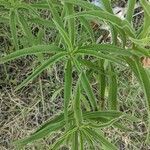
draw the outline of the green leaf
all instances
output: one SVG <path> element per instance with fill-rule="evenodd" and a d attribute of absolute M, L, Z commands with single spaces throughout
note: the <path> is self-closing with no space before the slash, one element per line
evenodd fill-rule
<path fill-rule="evenodd" d="M 16 11 L 15 10 L 11 10 L 10 13 L 10 28 L 13 42 L 16 50 L 20 49 L 19 48 L 17 36 L 17 32 L 16 23 Z"/>
<path fill-rule="evenodd" d="M 108 148 L 108 149 L 113 150 L 117 150 L 117 147 L 113 144 L 109 142 L 110 141 L 106 139 L 101 132 L 100 130 L 98 134 L 96 131 L 95 131 L 91 129 L 86 128 L 85 130 L 92 136 L 94 140 L 100 142 Z"/>
<path fill-rule="evenodd" d="M 84 17 L 92 17 L 93 19 L 97 18 L 95 19 L 102 21 L 100 20 L 104 20 L 110 23 L 119 28 L 124 30 L 126 33 L 128 35 L 132 37 L 135 37 L 135 32 L 133 28 L 131 26 L 127 20 L 122 20 L 116 16 L 110 13 L 103 10 L 94 10 L 90 11 L 84 11 L 77 13 L 76 13 L 73 15 L 72 15 L 65 17 L 69 19 L 70 18 L 79 17 L 83 16 Z"/>
<path fill-rule="evenodd" d="M 122 60 L 121 62 L 121 58 L 116 57 L 115 59 L 115 55 L 113 58 L 111 54 L 107 54 L 107 55 L 100 52 L 95 51 L 86 49 L 80 49 L 75 53 L 80 54 L 90 55 L 101 59 L 106 59 L 110 61 L 111 62 L 117 63 L 118 64 L 123 65 Z"/>
<path fill-rule="evenodd" d="M 117 28 L 114 26 L 110 24 L 110 27 L 112 39 L 112 42 L 115 46 L 117 43 Z M 103 6 L 105 7 L 106 11 L 112 14 L 114 14 L 112 8 L 110 0 L 102 0 Z"/>
<path fill-rule="evenodd" d="M 136 2 L 136 0 L 129 0 L 128 2 L 128 6 L 126 16 L 127 21 L 130 23 L 132 22 L 132 18 L 134 13 L 134 9 Z"/>
<path fill-rule="evenodd" d="M 99 97 L 100 109 L 103 110 L 105 105 L 105 95 L 106 81 L 106 71 L 104 69 L 104 60 L 99 60 L 98 64 L 99 63 L 98 71 L 99 70 L 101 71 L 99 72 L 98 72 L 97 76 L 98 86 L 99 92 L 98 90 L 99 94 Z"/>
<path fill-rule="evenodd" d="M 129 49 L 124 49 L 114 45 L 110 44 L 90 44 L 92 45 L 84 46 L 78 49 L 83 49 L 96 51 L 105 52 L 111 53 L 117 56 L 117 55 L 122 56 L 128 56 L 130 57 L 134 55 L 138 55 L 137 53 Z"/>
<path fill-rule="evenodd" d="M 26 19 L 25 18 L 22 14 L 18 13 L 17 16 L 20 23 L 23 31 L 25 35 L 27 38 L 27 39 L 31 46 L 34 45 L 35 39 L 28 24 Z"/>
<path fill-rule="evenodd" d="M 68 45 L 69 51 L 73 50 L 73 47 L 70 39 L 66 31 L 54 20 L 53 20 L 56 26 L 60 33 L 60 34 L 67 45 Z"/>
<path fill-rule="evenodd" d="M 39 25 L 43 25 L 45 27 L 50 28 L 54 28 L 55 27 L 53 22 L 49 20 L 43 19 L 39 17 L 33 18 L 33 17 L 30 19 L 28 19 L 29 22 L 34 23 Z"/>
<path fill-rule="evenodd" d="M 80 77 L 81 75 L 81 82 L 82 86 L 85 91 L 87 96 L 88 96 L 88 98 L 93 110 L 97 110 L 97 106 L 96 97 L 95 97 L 89 82 L 85 72 L 83 72 L 81 67 L 79 63 L 76 59 L 73 59 L 73 61 L 75 65 L 75 66 L 77 69 L 78 73 L 81 73 Z"/>
<path fill-rule="evenodd" d="M 33 14 L 37 16 L 39 16 L 38 12 L 37 12 L 35 8 L 34 10 L 34 6 L 33 8 L 31 4 L 26 4 L 28 3 L 21 2 L 21 4 L 18 4 L 17 7 L 19 9 L 24 9 L 28 10 Z"/>
<path fill-rule="evenodd" d="M 144 22 L 142 28 L 140 28 L 140 32 L 138 33 L 138 37 L 139 39 L 147 37 L 148 33 L 149 33 L 150 25 L 150 20 L 149 22 L 150 18 L 150 12 L 149 14 L 150 7 L 150 3 L 145 0 L 141 0 L 142 7 L 144 8 Z"/>
<path fill-rule="evenodd" d="M 41 65 L 36 69 L 35 70 L 32 74 L 27 77 L 16 89 L 17 90 L 18 90 L 24 86 L 26 85 L 32 80 L 36 77 L 46 69 L 48 69 L 46 68 L 53 64 L 57 61 L 58 61 L 67 54 L 65 53 L 67 52 L 62 52 L 57 54 L 56 54 L 47 60 L 42 63 L 42 65 Z"/>
<path fill-rule="evenodd" d="M 85 28 L 89 34 L 91 39 L 92 39 L 93 43 L 95 40 L 94 33 L 90 23 L 89 23 L 85 17 L 79 17 L 79 19 L 81 23 Z"/>
<path fill-rule="evenodd" d="M 79 144 L 78 139 L 78 132 L 76 130 L 73 134 L 72 147 L 71 149 L 74 150 L 80 150 L 78 148 Z"/>
<path fill-rule="evenodd" d="M 147 37 L 140 39 L 128 38 L 137 45 L 142 46 L 146 46 L 150 45 L 150 37 Z M 150 54 L 150 50 L 146 50 L 149 52 Z"/>
<path fill-rule="evenodd" d="M 75 29 L 75 22 L 74 18 L 70 18 L 69 20 L 68 18 L 68 23 L 69 37 L 71 41 L 72 45 L 76 44 L 75 43 L 75 34 L 76 36 Z M 72 15 L 74 12 L 74 6 L 72 4 L 66 3 L 65 2 L 66 14 L 67 15 Z"/>
<path fill-rule="evenodd" d="M 59 48 L 53 44 L 49 45 L 40 45 L 34 46 L 27 48 L 23 48 L 25 49 L 18 50 L 12 53 L 0 58 L 0 64 L 5 63 L 12 60 L 16 59 L 20 57 L 34 54 L 43 53 L 50 53 L 61 52 L 65 51 L 63 49 Z"/>
<path fill-rule="evenodd" d="M 140 0 L 142 6 L 148 15 L 150 16 L 150 2 L 146 0 Z"/>
<path fill-rule="evenodd" d="M 71 60 L 68 60 L 66 65 L 65 72 L 65 77 L 64 92 L 64 115 L 66 123 L 66 127 L 68 128 L 68 109 L 69 103 L 71 99 L 72 91 L 72 65 Z"/>
<path fill-rule="evenodd" d="M 117 77 L 115 73 L 114 72 L 114 69 L 111 63 L 109 67 L 111 73 L 112 71 L 113 73 L 113 74 L 110 74 L 109 79 L 109 86 L 108 101 L 109 109 L 112 110 L 117 110 L 118 108 L 117 93 Z"/>
<path fill-rule="evenodd" d="M 149 93 L 150 87 L 150 79 L 146 71 L 145 69 L 144 71 L 144 69 L 139 62 L 139 60 L 137 61 L 135 61 L 135 65 L 136 65 L 139 76 L 140 81 L 141 79 L 141 84 L 143 87 L 146 99 L 146 105 L 148 116 L 148 130 L 147 139 L 146 139 L 148 143 L 150 140 L 150 91 Z"/>
<path fill-rule="evenodd" d="M 20 140 L 14 142 L 14 143 L 16 146 L 21 148 L 22 147 L 26 145 L 42 138 L 48 135 L 49 134 L 50 134 L 55 131 L 57 131 L 63 127 L 65 123 L 64 121 L 61 121 L 57 123 L 50 124 L 44 128 L 40 130 L 32 135 L 30 135 L 30 136 Z"/>
<path fill-rule="evenodd" d="M 80 92 L 81 94 L 80 87 L 80 83 L 79 83 L 81 78 L 79 78 L 76 86 L 76 90 L 74 96 L 75 94 L 74 99 L 73 107 L 74 109 L 74 114 L 77 126 L 79 127 L 81 125 L 82 121 L 82 112 L 81 105 Z"/>
<path fill-rule="evenodd" d="M 112 119 L 109 121 L 105 123 L 99 123 L 91 121 L 90 121 L 88 125 L 91 127 L 98 128 L 104 128 L 109 127 L 113 125 L 115 123 L 121 118 L 124 116 L 120 116 L 120 117 Z"/>
<path fill-rule="evenodd" d="M 103 5 L 108 12 L 113 14 L 112 6 L 111 5 L 110 0 L 101 0 L 103 4 Z"/>
<path fill-rule="evenodd" d="M 92 4 L 89 2 L 81 0 L 63 0 L 63 2 L 73 4 L 81 7 L 89 10 L 103 10 L 101 8 L 93 4 Z"/>
<path fill-rule="evenodd" d="M 92 118 L 96 118 L 95 119 L 100 117 L 111 118 L 117 118 L 121 116 L 122 115 L 124 114 L 122 112 L 110 110 L 111 111 L 99 111 L 89 112 L 85 112 L 83 113 L 83 117 L 88 119 Z"/>
<path fill-rule="evenodd" d="M 57 21 L 58 27 L 59 25 L 62 29 L 63 31 L 64 29 L 64 27 L 63 22 L 60 16 L 59 15 L 58 11 L 57 10 L 54 5 L 54 2 L 56 1 L 50 0 L 46 0 L 51 12 L 53 16 L 53 19 L 56 23 Z"/>
<path fill-rule="evenodd" d="M 95 97 L 90 84 L 85 72 L 82 72 L 81 75 L 81 83 L 87 95 L 91 105 L 93 109 L 93 110 L 97 110 L 97 106 L 96 97 Z"/>
<path fill-rule="evenodd" d="M 87 142 L 88 146 L 89 149 L 94 150 L 95 150 L 95 142 L 94 144 L 93 139 L 91 135 L 83 128 L 82 130 L 81 130 L 83 135 Z"/>
<path fill-rule="evenodd" d="M 78 128 L 76 127 L 74 127 L 72 128 L 62 135 L 53 145 L 51 149 L 54 150 L 58 149 L 59 147 L 60 149 L 60 146 L 67 137 L 77 131 Z"/>

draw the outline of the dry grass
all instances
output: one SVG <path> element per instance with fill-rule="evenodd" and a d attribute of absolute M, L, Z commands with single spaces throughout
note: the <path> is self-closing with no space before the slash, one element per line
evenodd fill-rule
<path fill-rule="evenodd" d="M 16 93 L 14 90 L 16 85 L 22 81 L 31 71 L 31 69 L 35 67 L 38 62 L 32 57 L 26 57 L 28 58 L 17 60 L 16 62 L 12 62 L 5 65 L 0 65 L 0 150 L 15 150 L 12 144 L 12 141 L 31 134 L 35 129 L 49 118 L 53 116 L 62 110 L 62 94 L 56 95 L 55 100 L 51 98 L 56 91 L 63 87 L 63 75 L 61 63 L 44 73 L 37 79 L 28 86 L 20 91 Z M 128 133 L 124 132 L 114 129 L 106 128 L 106 133 L 120 148 L 120 150 L 146 150 L 150 149 L 150 145 L 144 143 L 145 139 L 144 138 L 147 130 L 145 125 L 146 111 L 143 94 L 141 89 L 135 78 L 127 68 L 117 68 L 119 77 L 118 82 L 120 87 L 118 93 L 119 98 L 120 102 L 120 110 L 130 113 L 142 119 L 138 124 L 127 124 L 125 120 L 124 123 L 129 127 L 136 129 L 136 132 L 132 132 Z M 7 26 L 8 25 L 0 24 L 0 29 L 1 33 L 0 38 L 0 50 L 1 48 L 0 54 L 5 52 L 10 51 L 11 47 L 9 35 L 9 29 Z M 36 142 L 36 146 L 33 144 L 25 149 L 29 150 L 45 150 L 49 149 L 49 144 L 55 140 L 54 136 L 59 136 L 54 134 L 52 141 L 52 136 L 37 143 Z M 136 24 L 138 23 L 137 18 L 134 18 Z M 118 3 L 122 6 L 124 1 Z M 140 22 L 142 17 L 138 15 Z M 46 34 L 46 39 L 48 38 Z"/>

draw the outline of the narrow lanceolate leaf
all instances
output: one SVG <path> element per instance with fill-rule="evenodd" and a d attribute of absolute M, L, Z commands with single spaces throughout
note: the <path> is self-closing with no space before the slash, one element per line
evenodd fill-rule
<path fill-rule="evenodd" d="M 75 34 L 76 36 L 75 29 L 75 22 L 74 18 L 71 18 L 67 20 L 68 22 L 69 37 L 71 41 L 72 45 L 76 44 L 75 43 Z M 72 15 L 74 12 L 74 5 L 67 3 L 65 3 L 66 11 L 67 15 Z"/>
<path fill-rule="evenodd" d="M 81 77 L 81 83 L 86 93 L 86 95 L 87 95 L 91 105 L 93 109 L 93 110 L 97 110 L 97 100 L 92 90 L 92 88 L 87 77 L 85 72 L 82 72 Z"/>
<path fill-rule="evenodd" d="M 74 114 L 77 126 L 79 127 L 81 125 L 82 119 L 82 112 L 81 105 L 80 92 L 81 92 L 80 89 L 80 83 L 79 85 L 80 77 L 79 80 L 77 83 L 76 92 L 74 98 L 74 102 L 73 106 L 74 110 Z"/>
<path fill-rule="evenodd" d="M 68 60 L 65 71 L 65 78 L 64 93 L 64 115 L 66 123 L 66 127 L 68 128 L 68 109 L 70 108 L 68 108 L 70 100 L 71 100 L 72 88 L 72 65 L 71 60 Z"/>
<path fill-rule="evenodd" d="M 104 67 L 104 60 L 99 60 L 99 66 L 98 70 L 101 69 L 101 72 L 98 73 L 97 77 L 99 92 L 99 97 L 100 109 L 103 110 L 105 105 L 105 95 L 106 81 L 106 77 Z"/>
<path fill-rule="evenodd" d="M 92 27 L 90 23 L 89 23 L 85 17 L 79 17 L 79 19 L 81 23 L 87 31 L 89 33 L 90 37 L 94 43 L 95 39 Z"/>
<path fill-rule="evenodd" d="M 90 55 L 98 58 L 110 60 L 108 61 L 113 62 L 120 64 L 121 65 L 123 65 L 121 58 L 117 57 L 116 58 L 113 54 L 113 58 L 111 54 L 107 54 L 107 55 L 100 52 L 95 51 L 91 50 L 88 50 L 83 49 L 79 50 L 75 53 L 81 54 Z"/>
<path fill-rule="evenodd" d="M 60 149 L 60 146 L 68 136 L 72 135 L 73 133 L 77 131 L 78 128 L 76 127 L 74 127 L 70 129 L 59 138 L 53 145 L 51 149 L 54 150 L 58 149 L 59 147 Z"/>
<path fill-rule="evenodd" d="M 137 70 L 139 74 L 139 77 L 141 81 L 141 83 L 143 87 L 146 99 L 146 107 L 147 105 L 146 109 L 147 107 L 148 117 L 148 130 L 147 139 L 146 139 L 149 144 L 150 140 L 150 91 L 149 93 L 150 89 L 150 79 L 147 72 L 146 73 L 146 69 L 145 71 L 144 69 L 139 62 L 139 60 L 135 62 L 136 64 Z"/>
<path fill-rule="evenodd" d="M 93 110 L 97 110 L 97 106 L 96 97 L 95 97 L 89 82 L 85 72 L 83 72 L 79 62 L 75 59 L 73 59 L 73 61 L 77 69 L 78 73 L 82 72 L 81 73 L 81 82 L 82 86 L 85 91 L 87 96 L 88 96 L 88 98 Z"/>
<path fill-rule="evenodd" d="M 67 52 L 62 52 L 57 54 L 56 54 L 47 60 L 42 63 L 42 65 L 41 65 L 36 69 L 35 70 L 32 74 L 27 77 L 16 89 L 17 90 L 18 90 L 24 86 L 26 85 L 32 80 L 36 77 L 46 69 L 48 69 L 46 68 L 53 64 L 57 61 L 58 61 L 67 54 L 65 53 Z"/>
<path fill-rule="evenodd" d="M 77 13 L 73 15 L 67 16 L 66 18 L 78 17 L 82 16 L 84 17 L 88 17 L 92 18 L 90 17 L 96 18 L 101 21 L 102 20 L 104 20 L 120 28 L 125 30 L 126 34 L 132 37 L 135 37 L 135 32 L 133 28 L 131 26 L 127 20 L 122 20 L 116 16 L 112 14 L 102 10 L 93 10 L 91 11 L 85 11 Z"/>
<path fill-rule="evenodd" d="M 132 22 L 133 12 L 134 14 L 134 9 L 136 2 L 136 0 L 129 0 L 128 2 L 128 6 L 126 16 L 127 21 L 130 23 Z"/>
<path fill-rule="evenodd" d="M 34 37 L 28 24 L 27 25 L 27 20 L 25 20 L 24 16 L 19 13 L 17 14 L 19 15 L 17 15 L 20 23 L 22 27 L 22 29 L 27 38 L 27 39 L 31 46 L 34 45 Z"/>
<path fill-rule="evenodd" d="M 35 18 L 31 17 L 33 18 L 27 20 L 32 23 L 33 23 L 44 26 L 45 27 L 50 28 L 54 28 L 55 27 L 53 22 L 49 20 L 46 20 L 39 17 Z"/>
<path fill-rule="evenodd" d="M 73 46 L 69 37 L 66 31 L 54 20 L 53 20 L 56 26 L 59 31 L 60 34 L 68 47 L 70 51 L 73 50 Z"/>
<path fill-rule="evenodd" d="M 52 53 L 63 52 L 64 50 L 58 47 L 53 44 L 51 45 L 42 45 L 34 46 L 27 48 L 23 48 L 25 49 L 18 50 L 5 56 L 0 58 L 0 64 L 5 63 L 12 60 L 16 59 L 20 57 L 34 54 L 43 53 Z"/>
<path fill-rule="evenodd" d="M 13 143 L 18 147 L 16 148 L 20 148 L 24 146 L 37 140 L 41 139 L 46 136 L 50 134 L 55 131 L 57 131 L 63 127 L 65 123 L 66 122 L 62 121 L 61 122 L 50 124 L 38 132 L 34 133 L 34 134 L 29 136 L 29 137 L 16 141 Z"/>
<path fill-rule="evenodd" d="M 40 126 L 32 135 L 37 133 L 45 128 L 46 128 L 50 125 L 55 124 L 59 122 L 63 122 L 64 120 L 64 113 L 60 113 L 59 115 L 55 116 L 53 117 L 55 118 L 52 118 L 47 121 Z M 71 120 L 71 117 L 70 118 Z M 64 123 L 65 123 L 65 122 L 64 121 Z"/>
<path fill-rule="evenodd" d="M 29 11 L 31 12 L 29 13 L 35 14 L 33 15 L 39 16 L 38 11 L 37 13 L 36 9 L 33 8 L 31 4 L 26 4 L 28 3 L 21 2 L 21 3 L 17 5 L 18 9 L 21 9 L 19 8 L 24 9 L 25 9 Z"/>
<path fill-rule="evenodd" d="M 114 111 L 110 110 L 112 111 L 99 111 L 89 112 L 85 112 L 83 113 L 83 117 L 88 119 L 93 118 L 93 119 L 96 118 L 94 119 L 101 117 L 110 118 L 114 119 L 112 118 L 117 118 L 123 115 L 123 113 L 118 111 Z"/>
<path fill-rule="evenodd" d="M 94 140 L 99 142 L 106 146 L 108 149 L 113 150 L 117 150 L 118 149 L 114 144 L 110 143 L 110 141 L 106 139 L 100 131 L 99 132 L 98 134 L 96 131 L 95 131 L 91 129 L 86 128 L 85 130 L 92 136 Z"/>
<path fill-rule="evenodd" d="M 78 146 L 79 148 L 78 135 L 78 131 L 75 131 L 72 136 L 73 136 L 72 144 L 72 148 L 70 149 L 75 150 L 79 150 Z"/>
<path fill-rule="evenodd" d="M 89 149 L 94 150 L 95 150 L 95 144 L 93 139 L 91 135 L 84 129 L 80 130 L 82 131 L 83 136 L 87 142 Z"/>
<path fill-rule="evenodd" d="M 102 0 L 103 5 L 108 12 L 113 14 L 112 6 L 111 5 L 110 0 Z"/>
<path fill-rule="evenodd" d="M 134 72 L 136 76 L 140 82 L 144 90 L 144 93 L 146 98 L 146 102 L 148 117 L 148 128 L 147 141 L 149 141 L 150 139 L 150 91 L 149 93 L 150 85 L 150 80 L 148 75 L 146 71 L 142 66 L 140 63 L 140 60 L 138 59 L 133 60 L 127 59 L 127 62 L 131 68 Z"/>
<path fill-rule="evenodd" d="M 144 23 L 139 33 L 138 38 L 144 38 L 149 34 L 150 26 L 150 20 L 149 22 L 150 18 L 150 2 L 149 2 L 146 0 L 140 0 L 141 3 L 144 10 Z"/>
<path fill-rule="evenodd" d="M 136 54 L 137 53 L 128 49 L 124 49 L 114 45 L 110 44 L 91 44 L 91 45 L 81 47 L 81 48 L 78 49 L 82 49 L 91 50 L 95 51 L 106 52 L 113 54 L 117 56 L 117 55 L 122 56 L 129 56 L 129 57 L 133 55 L 138 55 L 138 53 Z"/>
<path fill-rule="evenodd" d="M 117 31 L 116 27 L 110 24 L 111 34 L 112 38 L 112 42 L 115 46 L 117 43 Z M 103 5 L 106 11 L 107 11 L 112 14 L 113 14 L 113 12 L 110 0 L 102 0 Z"/>
<path fill-rule="evenodd" d="M 110 72 L 113 72 L 113 74 L 110 74 L 109 79 L 109 84 L 108 82 L 109 86 L 108 101 L 109 109 L 112 110 L 117 110 L 118 106 L 117 97 L 117 78 L 115 73 L 114 75 L 114 69 L 111 63 L 110 66 Z"/>
<path fill-rule="evenodd" d="M 150 16 L 150 2 L 146 0 L 140 0 L 140 1 L 142 5 L 142 6 L 149 16 Z"/>
<path fill-rule="evenodd" d="M 98 6 L 97 6 L 89 2 L 81 0 L 63 0 L 64 2 L 72 4 L 79 6 L 88 10 L 103 10 Z"/>
<path fill-rule="evenodd" d="M 10 24 L 9 23 L 9 18 L 4 16 L 0 16 L 0 23 Z"/>
<path fill-rule="evenodd" d="M 54 6 L 54 4 L 55 0 L 47 0 L 47 3 L 53 16 L 53 21 L 54 19 L 56 23 L 57 21 L 57 25 L 58 23 L 60 27 L 61 26 L 62 29 L 64 29 L 63 22 L 60 16 L 59 15 L 58 11 L 57 10 Z"/>
<path fill-rule="evenodd" d="M 17 32 L 16 23 L 16 15 L 15 10 L 11 10 L 10 13 L 10 28 L 13 42 L 16 50 L 20 49 L 19 48 L 17 36 Z"/>

